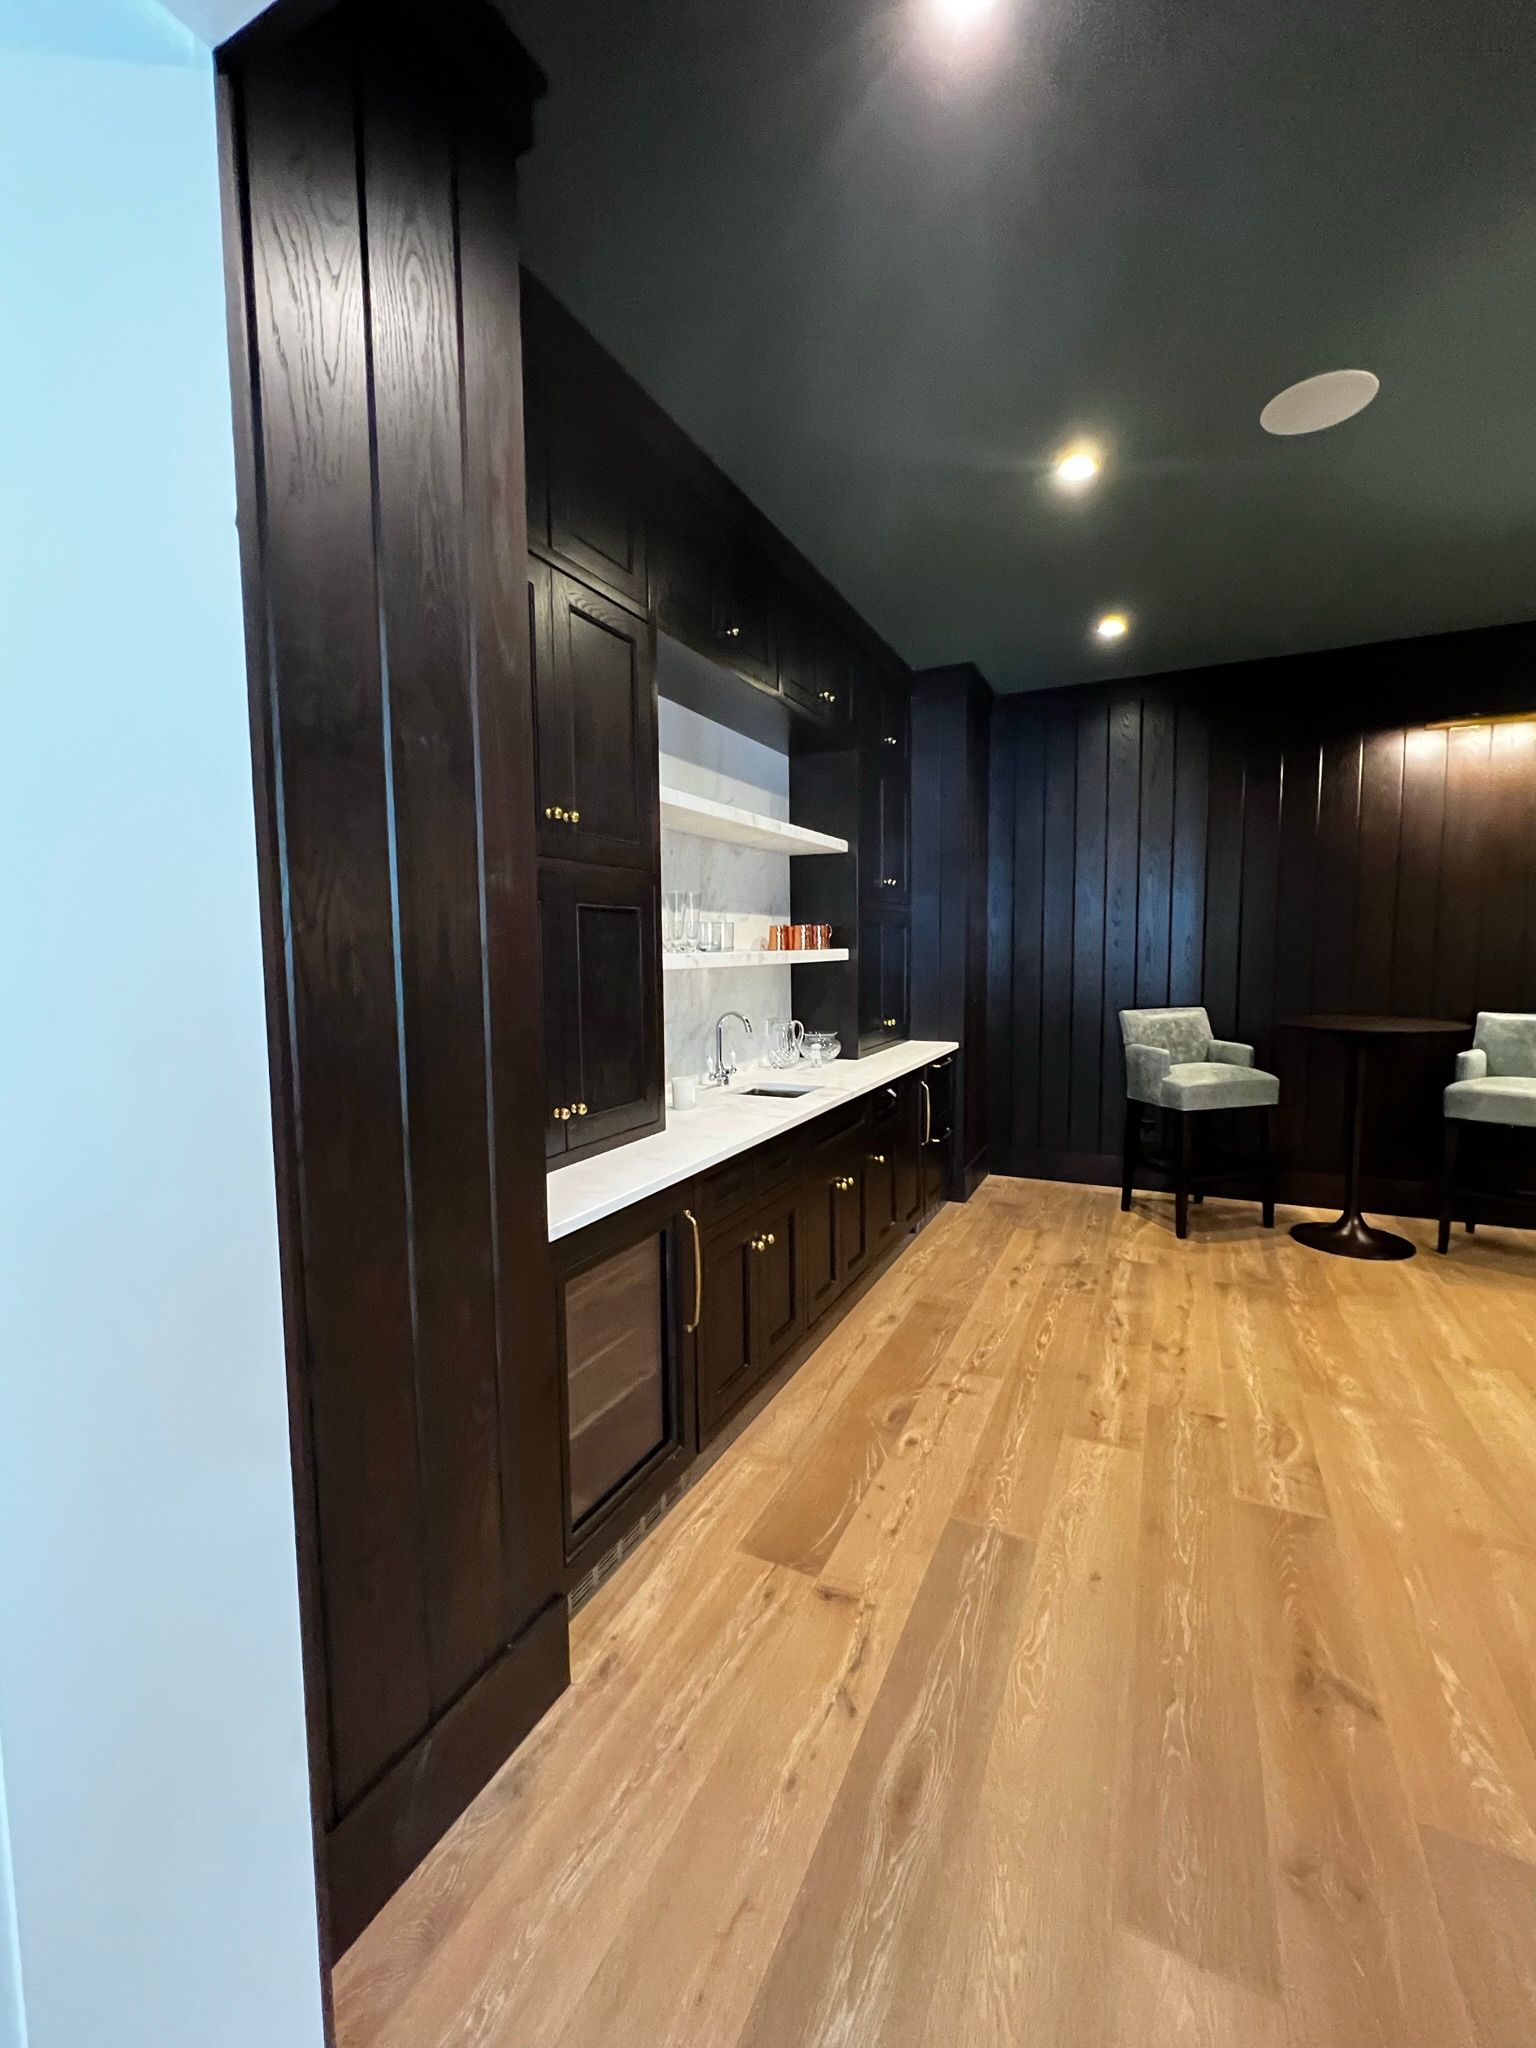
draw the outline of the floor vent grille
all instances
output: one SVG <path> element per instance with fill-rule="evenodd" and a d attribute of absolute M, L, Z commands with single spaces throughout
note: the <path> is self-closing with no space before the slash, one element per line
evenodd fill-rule
<path fill-rule="evenodd" d="M 618 1567 L 640 1544 L 682 1498 L 688 1489 L 689 1478 L 685 1475 L 599 1557 L 567 1594 L 568 1615 L 574 1616 Z"/>

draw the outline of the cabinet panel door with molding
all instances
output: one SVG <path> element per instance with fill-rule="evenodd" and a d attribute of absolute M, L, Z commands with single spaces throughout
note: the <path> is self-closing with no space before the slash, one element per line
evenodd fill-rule
<path fill-rule="evenodd" d="M 549 1098 L 546 1150 L 551 1157 L 583 1153 L 662 1127 L 663 1099 L 656 888 L 654 877 L 623 870 L 550 866 L 541 877 L 546 1013 L 546 1080 Z"/>
<path fill-rule="evenodd" d="M 652 632 L 645 619 L 545 563 L 530 561 L 538 772 L 536 801 L 539 848 L 545 856 L 652 867 L 658 860 L 659 798 Z"/>

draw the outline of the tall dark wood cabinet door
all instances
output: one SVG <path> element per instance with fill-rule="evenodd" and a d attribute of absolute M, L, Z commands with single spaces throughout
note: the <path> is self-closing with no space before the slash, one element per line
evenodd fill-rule
<path fill-rule="evenodd" d="M 758 1234 L 755 1222 L 746 1221 L 704 1240 L 700 1316 L 696 1342 L 700 1442 L 706 1443 L 744 1397 L 754 1378 L 754 1344 L 752 1267 L 758 1255 L 753 1247 Z"/>
<path fill-rule="evenodd" d="M 860 1045 L 865 1048 L 884 1042 L 888 1035 L 884 1027 L 883 923 L 864 916 L 860 921 L 858 964 L 858 1012 Z"/>
<path fill-rule="evenodd" d="M 548 1013 L 564 1032 L 563 1084 L 569 1091 L 565 1123 L 567 1151 L 584 1151 L 660 1127 L 662 1119 L 662 1074 L 656 884 L 654 877 L 621 870 L 546 867 L 541 884 L 546 974 L 557 996 Z"/>
<path fill-rule="evenodd" d="M 489 4 L 418 5 L 271 8 L 218 52 L 241 547 L 254 741 L 313 1797 L 325 1844 L 326 1962 L 350 1942 L 501 1764 L 567 1681 L 554 1301 L 540 1169 L 541 1041 L 514 158 L 527 141 L 538 76 Z"/>
<path fill-rule="evenodd" d="M 614 865 L 653 866 L 657 859 L 659 823 L 658 764 L 651 633 L 646 620 L 562 573 L 535 561 L 531 566 L 534 625 L 540 626 L 547 606 L 547 626 L 536 642 L 538 765 L 537 820 L 540 850 L 545 856 Z"/>

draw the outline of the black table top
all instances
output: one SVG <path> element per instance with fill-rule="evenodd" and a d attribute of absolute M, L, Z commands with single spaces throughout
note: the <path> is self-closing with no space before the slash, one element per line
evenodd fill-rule
<path fill-rule="evenodd" d="M 1474 1028 L 1470 1021 L 1379 1015 L 1328 1014 L 1324 1013 L 1281 1020 L 1283 1027 L 1322 1032 L 1345 1037 L 1399 1037 L 1450 1034 L 1469 1035 Z"/>

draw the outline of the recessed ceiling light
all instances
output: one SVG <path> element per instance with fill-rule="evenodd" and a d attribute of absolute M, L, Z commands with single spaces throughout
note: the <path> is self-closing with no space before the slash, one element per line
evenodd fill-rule
<path fill-rule="evenodd" d="M 980 26 L 994 11 L 998 0 L 928 0 L 932 11 L 942 25 L 954 32 L 963 34 Z"/>
<path fill-rule="evenodd" d="M 1077 445 L 1065 451 L 1054 460 L 1053 473 L 1058 484 L 1071 489 L 1083 488 L 1092 483 L 1101 473 L 1102 461 L 1097 451 L 1088 445 Z"/>
<path fill-rule="evenodd" d="M 1260 415 L 1260 426 L 1272 435 L 1289 436 L 1308 434 L 1336 426 L 1364 409 L 1374 399 L 1380 388 L 1379 378 L 1367 370 L 1349 369 L 1315 375 L 1285 388 L 1267 403 Z"/>
<path fill-rule="evenodd" d="M 1100 617 L 1094 628 L 1095 636 L 1104 641 L 1115 641 L 1125 636 L 1129 629 L 1129 621 L 1125 613 L 1111 612 Z"/>

